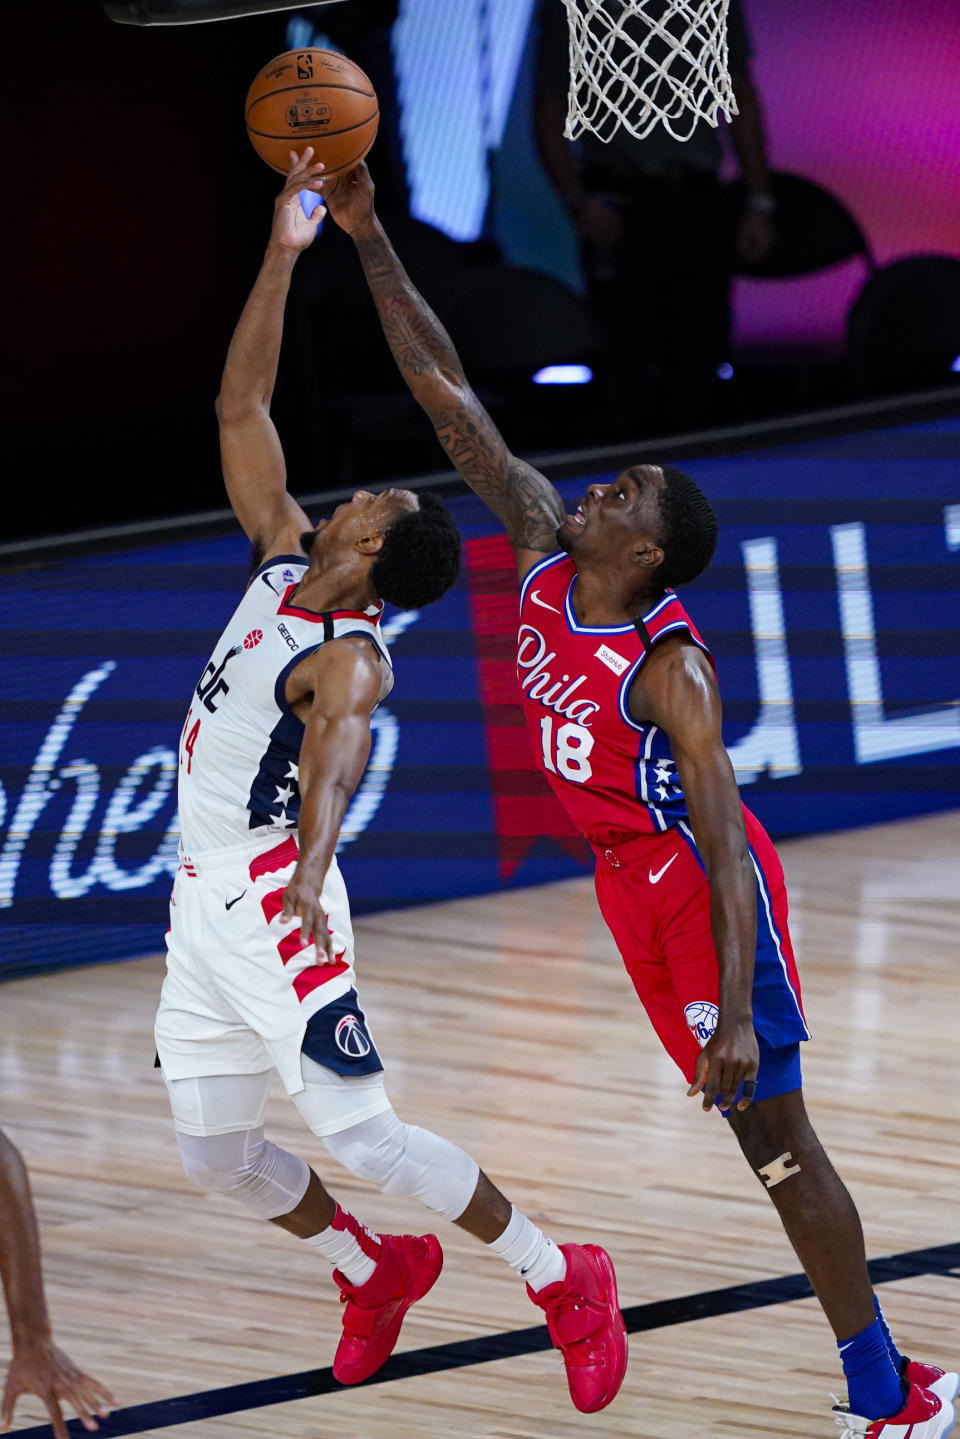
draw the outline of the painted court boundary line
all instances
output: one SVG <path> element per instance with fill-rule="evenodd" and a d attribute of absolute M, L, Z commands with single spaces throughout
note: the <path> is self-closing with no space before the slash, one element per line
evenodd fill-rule
<path fill-rule="evenodd" d="M 99 1426 L 104 1439 L 185 1424 L 344 1390 L 324 1367 L 123 1408 Z M 638 1333 L 712 1317 L 766 1307 L 813 1296 L 806 1275 L 799 1273 L 629 1307 L 623 1310 L 627 1331 Z M 361 1388 L 544 1351 L 551 1347 L 547 1327 L 541 1325 L 396 1354 Z M 960 1242 L 870 1260 L 868 1269 L 875 1285 L 931 1274 L 959 1278 Z M 8 1432 L 12 1439 L 50 1439 L 51 1427 L 47 1423 Z M 68 1424 L 71 1437 L 86 1434 L 77 1419 Z M 952 1356 L 931 1356 L 951 1363 Z"/>

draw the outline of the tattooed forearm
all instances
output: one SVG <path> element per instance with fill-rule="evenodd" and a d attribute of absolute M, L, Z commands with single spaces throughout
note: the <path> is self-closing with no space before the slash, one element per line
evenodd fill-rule
<path fill-rule="evenodd" d="M 358 254 L 387 339 L 398 366 L 412 388 L 416 378 L 440 371 L 456 383 L 466 383 L 460 360 L 445 328 L 411 282 L 383 230 L 377 224 L 356 238 Z"/>
<path fill-rule="evenodd" d="M 556 547 L 555 533 L 565 513 L 556 491 L 543 475 L 513 455 L 467 382 L 458 354 L 444 327 L 411 282 L 377 221 L 353 236 L 389 347 L 413 395 L 427 412 L 451 461 L 468 484 L 503 521 L 515 546 L 548 552 Z"/>
<path fill-rule="evenodd" d="M 431 416 L 441 443 L 455 466 L 470 486 L 503 521 L 515 546 L 549 552 L 556 548 L 556 531 L 563 518 L 563 509 L 555 488 L 535 469 L 509 452 L 489 416 L 472 391 L 468 389 L 459 396 L 460 404 L 441 407 Z"/>

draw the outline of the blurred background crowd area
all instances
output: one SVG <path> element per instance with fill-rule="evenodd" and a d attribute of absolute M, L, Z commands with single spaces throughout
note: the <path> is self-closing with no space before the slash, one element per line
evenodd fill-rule
<path fill-rule="evenodd" d="M 369 158 L 380 209 L 402 259 L 454 336 L 469 374 L 513 448 L 524 455 L 629 443 L 960 383 L 960 108 L 956 104 L 960 11 L 954 0 L 732 1 L 729 58 L 741 114 L 731 126 L 700 127 L 686 147 L 664 135 L 569 146 L 561 136 L 566 100 L 566 34 L 562 0 L 356 0 L 209 25 L 147 29 L 111 23 L 96 0 L 47 0 L 6 10 L 3 24 L 13 65 L 7 235 L 8 323 L 3 425 L 7 472 L 21 507 L 7 522 L 7 538 L 211 509 L 223 504 L 213 406 L 227 344 L 265 245 L 278 178 L 249 147 L 242 105 L 251 77 L 277 52 L 320 44 L 344 50 L 369 73 L 381 98 L 381 133 Z M 302 494 L 446 468 L 431 429 L 394 373 L 350 243 L 329 220 L 295 272 L 274 409 L 287 456 L 291 489 Z"/>

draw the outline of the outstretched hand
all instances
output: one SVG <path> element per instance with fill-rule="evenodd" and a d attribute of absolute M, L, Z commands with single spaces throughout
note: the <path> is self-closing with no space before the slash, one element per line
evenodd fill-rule
<path fill-rule="evenodd" d="M 283 188 L 275 201 L 271 239 L 283 248 L 299 252 L 311 244 L 326 213 L 326 208 L 321 203 L 307 218 L 300 201 L 300 192 L 306 190 L 320 193 L 324 183 L 322 173 L 324 166 L 320 163 L 312 164 L 313 148 L 308 146 L 299 157 L 296 151 L 290 151 L 291 165 Z"/>
<path fill-rule="evenodd" d="M 324 200 L 334 221 L 348 234 L 352 234 L 373 217 L 374 211 L 374 186 L 366 164 L 362 163 L 353 169 L 326 182 Z"/>
<path fill-rule="evenodd" d="M 70 1439 L 60 1406 L 64 1400 L 73 1407 L 86 1430 L 93 1432 L 99 1428 L 94 1414 L 106 1419 L 117 1403 L 105 1387 L 76 1368 L 68 1356 L 51 1343 L 43 1343 L 33 1348 L 16 1350 L 9 1368 L 0 1413 L 0 1431 L 6 1430 L 12 1422 L 16 1401 L 23 1394 L 36 1394 L 46 1405 L 56 1439 Z"/>

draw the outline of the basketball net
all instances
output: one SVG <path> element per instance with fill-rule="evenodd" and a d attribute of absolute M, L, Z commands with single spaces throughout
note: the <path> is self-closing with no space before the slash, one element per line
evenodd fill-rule
<path fill-rule="evenodd" d="M 728 69 L 727 18 L 729 0 L 564 0 L 569 25 L 570 83 L 565 137 L 572 140 L 587 131 L 608 142 L 621 126 L 637 139 L 644 139 L 660 121 L 676 140 L 687 141 L 701 118 L 715 128 L 721 113 L 728 120 L 738 112 Z"/>

